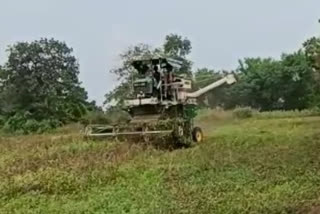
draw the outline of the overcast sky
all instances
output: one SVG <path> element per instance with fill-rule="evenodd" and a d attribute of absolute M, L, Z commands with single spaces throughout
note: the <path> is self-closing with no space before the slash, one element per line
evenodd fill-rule
<path fill-rule="evenodd" d="M 191 58 L 195 63 L 195 67 L 206 67 L 218 69 L 232 69 L 236 67 L 238 58 L 254 56 L 265 56 L 279 57 L 282 52 L 291 52 L 299 48 L 304 40 L 314 35 L 320 35 L 320 25 L 317 21 L 320 17 L 320 0 L 194 0 L 112 0 L 11 0 L 0 0 L 0 64 L 5 61 L 7 56 L 5 51 L 7 46 L 17 41 L 29 41 L 45 37 L 51 37 L 64 41 L 73 48 L 80 65 L 80 78 L 89 93 L 89 97 L 101 104 L 105 93 L 115 87 L 117 83 L 116 78 L 107 71 L 119 63 L 118 55 L 129 46 L 139 43 L 145 43 L 155 46 L 160 46 L 166 34 L 177 33 L 187 37 L 191 40 L 193 48 Z"/>

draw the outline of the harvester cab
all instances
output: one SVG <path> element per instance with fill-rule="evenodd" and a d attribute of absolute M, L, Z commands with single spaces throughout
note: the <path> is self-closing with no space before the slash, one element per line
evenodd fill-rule
<path fill-rule="evenodd" d="M 162 58 L 157 58 L 146 59 L 134 60 L 131 65 L 135 68 L 138 73 L 138 77 L 133 83 L 133 87 L 135 98 L 146 98 L 155 97 L 165 99 L 169 98 L 170 94 L 168 90 L 171 83 L 175 81 L 175 77 L 174 72 L 181 67 L 181 62 L 177 60 L 166 58 Z"/>
<path fill-rule="evenodd" d="M 182 62 L 171 58 L 160 58 L 153 58 L 133 61 L 132 66 L 138 71 L 137 78 L 133 82 L 133 96 L 127 99 L 124 103 L 126 108 L 130 109 L 138 105 L 140 109 L 141 107 L 147 105 L 157 105 L 157 108 L 166 107 L 173 105 L 181 104 L 187 100 L 187 93 L 192 91 L 191 79 L 186 78 L 182 75 L 177 75 L 178 70 L 181 68 Z"/>
<path fill-rule="evenodd" d="M 154 137 L 163 136 L 169 136 L 174 143 L 185 144 L 189 145 L 192 141 L 197 142 L 202 141 L 203 137 L 202 130 L 198 127 L 194 127 L 193 119 L 196 115 L 197 98 L 211 90 L 225 84 L 232 84 L 236 82 L 234 75 L 230 74 L 219 80 L 203 88 L 196 91 L 192 91 L 192 80 L 177 74 L 182 65 L 181 61 L 170 58 L 162 57 L 157 57 L 153 58 L 141 59 L 134 60 L 131 64 L 137 72 L 134 76 L 132 83 L 132 90 L 129 97 L 124 102 L 124 110 L 128 112 L 131 116 L 131 122 L 123 124 L 121 123 L 114 125 L 91 125 L 86 128 L 86 136 L 99 137 L 104 136 L 115 137 L 130 136 L 130 139 L 137 136 L 143 140 L 148 141 Z"/>
<path fill-rule="evenodd" d="M 133 93 L 135 98 L 147 98 L 152 97 L 153 93 L 154 95 L 154 90 L 153 85 L 154 87 L 154 82 L 152 78 L 148 77 L 140 79 L 139 79 L 133 82 Z"/>

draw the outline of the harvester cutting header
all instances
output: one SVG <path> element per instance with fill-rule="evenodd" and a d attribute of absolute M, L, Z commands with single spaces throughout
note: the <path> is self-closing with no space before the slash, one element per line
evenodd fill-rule
<path fill-rule="evenodd" d="M 131 65 L 135 68 L 138 73 L 132 83 L 132 91 L 126 100 L 124 100 L 124 109 L 130 114 L 131 118 L 130 122 L 125 121 L 124 124 L 104 125 L 91 125 L 87 127 L 87 135 L 98 137 L 105 136 L 114 137 L 129 136 L 134 137 L 138 136 L 147 141 L 156 136 L 169 136 L 173 138 L 173 142 L 181 144 L 189 144 L 193 141 L 198 142 L 202 141 L 203 137 L 202 130 L 198 127 L 194 127 L 193 123 L 193 119 L 196 115 L 197 98 L 211 90 L 225 84 L 234 84 L 236 80 L 233 74 L 229 74 L 223 78 L 203 88 L 196 91 L 192 91 L 192 80 L 176 73 L 183 66 L 181 61 L 170 58 L 160 57 L 140 59 L 132 61 Z"/>

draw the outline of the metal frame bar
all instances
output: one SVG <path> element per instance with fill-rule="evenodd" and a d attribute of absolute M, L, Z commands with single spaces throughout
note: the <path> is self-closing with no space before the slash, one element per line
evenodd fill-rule
<path fill-rule="evenodd" d="M 126 132 L 114 133 L 116 132 L 108 133 L 97 133 L 95 134 L 91 133 L 87 135 L 89 136 L 97 136 L 95 137 L 102 136 L 112 136 L 129 135 L 141 135 L 158 134 L 168 134 L 173 132 L 173 130 L 164 130 L 160 131 L 161 130 L 157 131 L 153 131 L 139 132 Z"/>

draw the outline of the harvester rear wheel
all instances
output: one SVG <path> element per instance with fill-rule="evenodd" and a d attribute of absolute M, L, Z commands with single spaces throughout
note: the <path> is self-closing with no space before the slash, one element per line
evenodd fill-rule
<path fill-rule="evenodd" d="M 200 127 L 194 127 L 192 133 L 192 137 L 194 142 L 199 143 L 203 141 L 203 133 Z"/>

